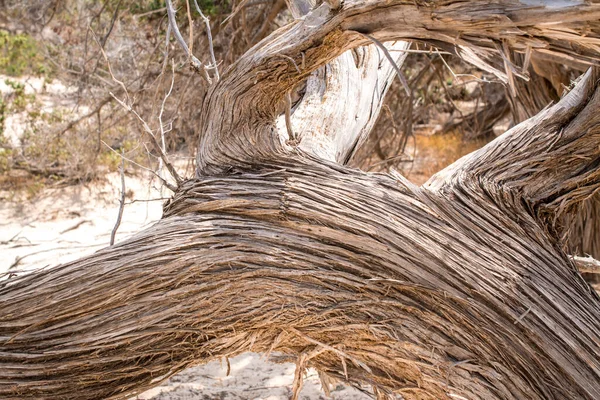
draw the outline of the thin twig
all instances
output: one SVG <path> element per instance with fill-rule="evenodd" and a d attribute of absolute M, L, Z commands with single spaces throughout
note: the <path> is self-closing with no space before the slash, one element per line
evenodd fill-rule
<path fill-rule="evenodd" d="M 122 101 L 115 96 L 111 93 L 113 97 L 126 111 L 130 112 L 135 115 L 140 122 L 141 122 L 145 132 L 156 151 L 159 153 L 160 157 L 163 161 L 165 166 L 175 180 L 178 186 L 184 181 L 178 174 L 173 166 L 169 161 L 165 153 L 163 152 L 161 147 L 154 135 L 152 131 L 146 122 L 133 108 Z M 165 180 L 162 181 L 171 191 L 176 191 L 177 187 L 170 184 Z"/>
<path fill-rule="evenodd" d="M 61 235 L 74 230 L 78 228 L 83 224 L 91 222 L 90 220 L 82 220 L 80 221 L 74 225 L 61 231 L 60 232 L 59 234 Z"/>
<path fill-rule="evenodd" d="M 103 37 L 101 41 L 101 47 L 104 48 L 109 37 L 113 29 L 119 13 L 122 0 L 119 0 L 119 1 L 112 16 L 110 24 L 106 34 Z"/>
<path fill-rule="evenodd" d="M 107 64 L 109 72 L 113 81 L 120 85 L 124 92 L 127 99 L 127 103 L 130 103 L 130 99 L 129 94 L 125 85 L 121 80 L 117 79 L 112 70 L 111 64 L 109 59 L 103 47 L 98 40 L 97 36 L 93 30 L 91 30 L 94 39 L 100 48 L 100 50 Z M 111 95 L 114 99 L 114 96 L 111 92 Z"/>
<path fill-rule="evenodd" d="M 185 0 L 187 12 L 188 21 L 189 29 L 189 52 L 188 56 L 189 56 L 194 53 L 193 52 L 194 37 L 193 30 L 193 22 L 189 0 Z"/>
<path fill-rule="evenodd" d="M 411 92 L 407 81 L 403 74 L 386 47 L 379 41 L 373 37 L 369 35 L 361 33 L 361 35 L 371 40 L 374 44 L 382 50 L 385 56 L 391 64 L 396 72 L 399 79 L 400 80 L 407 95 L 410 96 Z"/>
<path fill-rule="evenodd" d="M 136 162 L 131 159 L 128 158 L 123 156 L 124 159 L 128 162 L 144 170 L 149 172 L 155 176 L 167 187 L 169 187 L 169 183 L 163 178 L 156 173 L 155 171 Z M 113 152 L 118 155 L 121 156 L 121 154 L 117 152 L 117 151 L 102 140 L 100 142 Z"/>
<path fill-rule="evenodd" d="M 221 24 L 221 25 L 225 25 L 230 20 L 243 8 L 245 7 L 245 4 L 249 1 L 247 0 L 242 0 L 236 7 L 232 12 Z"/>
<path fill-rule="evenodd" d="M 144 127 L 144 131 L 147 135 L 155 148 L 159 153 L 161 159 L 178 185 L 184 180 L 177 174 L 175 169 L 169 161 L 167 156 L 154 136 L 153 132 L 145 121 L 130 105 L 130 98 L 126 87 L 123 82 L 117 79 L 112 72 L 111 64 L 106 54 L 102 48 L 100 48 L 105 59 L 108 65 L 109 71 L 113 80 L 118 83 L 119 83 L 125 93 L 127 99 L 127 103 L 119 99 L 111 92 L 109 92 L 110 96 L 116 100 L 125 110 L 134 114 Z M 166 187 L 173 191 L 177 188 L 169 184 L 166 180 L 162 179 Z M 98 41 L 93 31 L 92 32 L 96 41 Z"/>
<path fill-rule="evenodd" d="M 119 210 L 117 220 L 113 229 L 111 233 L 110 242 L 110 246 L 114 246 L 115 237 L 118 229 L 121 223 L 125 202 L 126 189 L 125 184 L 125 177 L 124 172 L 125 160 L 122 156 L 120 169 L 121 181 L 121 193 Z M 120 151 L 123 157 L 123 150 Z"/>
<path fill-rule="evenodd" d="M 209 18 L 204 15 L 197 1 L 198 0 L 194 0 L 194 4 L 204 23 L 205 23 L 208 40 L 210 57 L 211 57 L 211 63 L 210 68 L 215 70 L 215 77 L 216 81 L 220 81 L 220 77 L 216 60 L 214 52 L 213 40 L 211 30 Z"/>
<path fill-rule="evenodd" d="M 485 78 L 480 78 L 475 75 L 471 74 L 456 74 L 449 65 L 446 61 L 442 55 L 447 53 L 436 50 L 435 52 L 452 75 L 455 79 L 460 81 L 460 84 L 465 84 L 465 82 L 461 79 L 460 78 L 464 77 L 468 77 L 473 79 L 475 81 L 482 83 L 501 83 L 498 81 L 492 81 Z"/>
<path fill-rule="evenodd" d="M 145 199 L 135 199 L 126 203 L 126 205 L 130 205 L 135 203 L 139 203 L 140 202 L 145 203 L 157 201 L 162 201 L 169 200 L 172 198 L 170 197 L 159 197 L 161 198 Z"/>
<path fill-rule="evenodd" d="M 169 55 L 169 46 L 170 42 L 171 30 L 172 29 L 170 24 L 168 24 L 167 27 L 166 37 L 165 44 L 165 52 L 163 64 L 161 72 L 161 76 L 162 74 L 166 68 L 166 65 L 168 61 Z"/>
<path fill-rule="evenodd" d="M 435 54 L 439 54 L 452 55 L 452 53 L 445 51 L 441 51 L 432 49 L 428 50 L 407 49 L 391 49 L 387 50 L 391 53 L 394 52 L 408 53 L 423 54 L 428 54 L 432 55 Z"/>
<path fill-rule="evenodd" d="M 523 320 L 529 313 L 532 309 L 531 305 L 527 310 L 518 317 L 514 322 L 515 325 L 522 322 Z"/>
<path fill-rule="evenodd" d="M 398 155 L 397 155 L 372 164 L 368 166 L 367 171 L 371 171 L 374 168 L 381 165 L 386 164 L 400 160 L 400 162 L 410 162 L 410 163 L 414 162 L 414 158 L 411 158 L 407 155 L 403 153 Z M 402 160 L 404 156 L 409 157 L 409 158 L 409 159 Z"/>
<path fill-rule="evenodd" d="M 161 107 L 158 118 L 160 127 L 161 137 L 161 145 L 162 151 L 166 154 L 165 132 L 162 118 L 164 111 L 165 105 L 168 98 L 172 92 L 174 85 L 175 76 L 174 72 L 174 64 L 172 61 L 172 75 L 171 84 L 168 92 L 163 99 Z M 160 176 L 162 171 L 163 165 L 163 160 L 161 157 L 159 160 L 159 166 L 158 173 Z"/>
<path fill-rule="evenodd" d="M 138 14 L 134 14 L 133 17 L 135 18 L 139 18 L 143 17 L 157 13 L 161 13 L 167 10 L 167 8 L 165 7 L 163 7 L 161 8 Z"/>
<path fill-rule="evenodd" d="M 209 83 L 213 83 L 212 82 L 202 62 L 195 57 L 191 52 L 181 34 L 177 25 L 174 7 L 171 0 L 166 0 L 166 4 L 169 24 L 173 33 L 180 45 L 184 50 L 188 56 L 192 67 L 198 72 L 202 71 L 205 77 Z"/>

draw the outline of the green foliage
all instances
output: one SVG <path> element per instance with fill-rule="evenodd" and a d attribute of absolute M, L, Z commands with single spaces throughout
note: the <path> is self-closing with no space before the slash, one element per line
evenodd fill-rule
<path fill-rule="evenodd" d="M 25 86 L 23 83 L 15 81 L 10 79 L 6 79 L 4 83 L 15 91 L 10 95 L 10 103 L 6 104 L 5 102 L 5 112 L 9 112 L 13 113 L 25 111 L 27 105 L 33 103 L 35 100 L 35 94 L 27 95 L 25 92 Z"/>
<path fill-rule="evenodd" d="M 46 75 L 50 73 L 49 68 L 45 65 L 43 56 L 38 52 L 38 43 L 30 36 L 26 34 L 13 34 L 0 29 L 0 73 L 12 76 L 20 76 L 25 74 L 34 75 Z"/>
<path fill-rule="evenodd" d="M 134 2 L 129 6 L 129 10 L 134 14 L 139 14 L 154 11 L 159 9 L 165 6 L 164 0 L 143 0 Z"/>

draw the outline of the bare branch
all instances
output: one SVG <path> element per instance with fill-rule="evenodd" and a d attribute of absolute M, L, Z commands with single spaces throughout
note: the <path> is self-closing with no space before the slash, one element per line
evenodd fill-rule
<path fill-rule="evenodd" d="M 177 24 L 176 17 L 176 13 L 171 0 L 166 0 L 167 14 L 168 14 L 169 24 L 173 33 L 180 45 L 188 56 L 192 67 L 198 72 L 202 72 L 209 83 L 212 82 L 202 62 L 199 60 L 192 54 L 190 49 L 183 38 Z"/>
<path fill-rule="evenodd" d="M 172 75 L 171 84 L 169 89 L 167 93 L 164 97 L 162 103 L 158 118 L 160 127 L 161 139 L 161 148 L 163 153 L 166 154 L 165 131 L 163 121 L 162 119 L 166 102 L 168 98 L 171 94 L 174 86 L 175 74 L 174 64 L 172 61 Z M 158 175 L 161 175 L 164 162 L 161 156 L 159 160 L 159 164 Z"/>
<path fill-rule="evenodd" d="M 122 157 L 123 159 L 141 169 L 150 173 L 161 181 L 161 183 L 172 191 L 176 188 L 167 181 L 153 170 L 138 163 L 131 159 L 126 157 L 118 152 L 113 148 L 101 139 L 101 143 L 118 156 Z"/>
<path fill-rule="evenodd" d="M 241 0 L 241 1 L 231 13 L 227 18 L 225 18 L 221 24 L 222 25 L 226 25 L 233 17 L 237 15 L 237 13 L 243 9 L 248 1 L 249 0 Z"/>
<path fill-rule="evenodd" d="M 246 351 L 278 351 L 292 361 L 306 353 L 306 365 L 355 384 L 368 383 L 384 394 L 401 393 L 408 399 L 598 399 L 600 394 L 600 303 L 557 246 L 506 213 L 490 211 L 494 204 L 471 197 L 454 202 L 380 174 L 370 174 L 305 158 L 274 160 L 272 165 L 186 182 L 166 205 L 162 220 L 129 239 L 80 260 L 31 275 L 17 276 L 0 282 L 0 378 L 0 398 L 129 398 L 186 367 Z M 408 387 L 419 387 L 419 393 L 401 392 Z"/>
<path fill-rule="evenodd" d="M 200 137 L 197 156 L 197 174 L 211 173 L 229 168 L 234 164 L 252 163 L 264 155 L 285 152 L 278 130 L 273 129 L 280 105 L 285 95 L 313 72 L 350 49 L 372 43 L 364 35 L 368 35 L 382 42 L 406 39 L 423 40 L 436 47 L 468 57 L 469 61 L 498 73 L 499 69 L 504 69 L 503 48 L 497 45 L 505 42 L 508 50 L 525 52 L 530 46 L 533 53 L 540 53 L 563 60 L 591 64 L 600 62 L 600 36 L 597 32 L 600 27 L 600 3 L 573 3 L 552 7 L 542 5 L 534 7 L 509 0 L 501 0 L 492 4 L 484 0 L 467 2 L 455 1 L 409 2 L 398 0 L 384 2 L 356 0 L 347 0 L 338 11 L 334 12 L 326 5 L 319 6 L 303 18 L 273 33 L 271 37 L 248 51 L 236 64 L 236 68 L 219 82 L 218 88 L 209 94 L 208 109 L 203 109 L 200 118 Z M 231 131 L 240 126 L 252 126 L 252 129 Z M 295 62 L 282 62 L 287 56 Z M 298 74 L 295 65 L 303 65 Z M 215 121 L 214 115 L 220 115 L 219 121 Z M 506 72 L 500 74 L 506 79 Z"/>
<path fill-rule="evenodd" d="M 97 36 L 93 30 L 91 30 L 94 39 L 100 48 L 100 50 L 107 64 L 109 72 L 113 81 L 120 85 L 126 97 L 128 104 L 130 100 L 129 94 L 125 85 L 121 80 L 117 79 L 112 70 L 111 64 L 109 59 L 103 47 L 98 40 Z M 114 97 L 112 94 L 110 95 Z"/>
<path fill-rule="evenodd" d="M 121 165 L 119 169 L 120 170 L 121 184 L 121 194 L 118 215 L 115 225 L 111 233 L 110 240 L 110 246 L 113 246 L 115 241 L 115 237 L 118 229 L 121 223 L 125 202 L 126 189 L 125 184 L 125 177 L 124 172 L 125 164 L 125 160 L 123 156 L 123 150 L 121 150 Z"/>
<path fill-rule="evenodd" d="M 188 56 L 193 54 L 194 36 L 193 21 L 191 13 L 190 5 L 189 0 L 185 0 L 188 21 L 189 29 L 189 52 Z"/>
<path fill-rule="evenodd" d="M 111 93 L 116 101 L 127 111 L 135 115 L 138 120 L 142 123 L 143 130 L 155 149 L 159 154 L 165 166 L 179 186 L 183 181 L 183 180 L 176 171 L 175 169 L 168 159 L 167 155 L 163 151 L 160 145 L 156 139 L 152 131 L 144 119 L 130 106 L 119 99 Z M 169 189 L 176 192 L 176 186 L 169 184 L 164 181 Z"/>
<path fill-rule="evenodd" d="M 518 125 L 479 150 L 465 157 L 433 176 L 426 185 L 429 189 L 440 192 L 467 185 L 467 181 L 479 182 L 481 189 L 500 204 L 512 204 L 519 207 L 525 202 L 531 211 L 550 229 L 559 229 L 557 222 L 560 217 L 570 212 L 600 190 L 600 174 L 597 167 L 600 157 L 597 143 L 600 136 L 600 115 L 597 111 L 600 104 L 600 68 L 591 68 L 579 81 L 575 88 L 557 104 Z"/>
<path fill-rule="evenodd" d="M 159 153 L 161 161 L 166 167 L 178 186 L 183 180 L 178 174 L 175 169 L 169 161 L 163 149 L 157 141 L 151 129 L 143 119 L 132 107 L 130 103 L 130 98 L 126 87 L 123 82 L 117 79 L 112 72 L 111 64 L 103 48 L 101 47 L 102 54 L 107 62 L 111 78 L 121 86 L 126 96 L 127 102 L 125 102 L 119 99 L 111 92 L 109 92 L 110 96 L 116 100 L 125 110 L 135 115 L 138 120 L 142 123 L 144 129 L 143 130 L 148 136 L 156 151 Z M 164 134 L 162 123 L 162 114 L 164 107 L 165 97 L 159 118 L 161 133 L 162 133 L 161 138 L 163 138 Z M 170 190 L 175 191 L 176 187 L 168 183 L 161 176 L 161 178 L 165 184 Z M 171 84 L 171 88 L 169 91 L 169 95 L 173 87 L 174 73 L 173 71 L 173 76 Z M 94 38 L 97 40 L 94 33 Z"/>
<path fill-rule="evenodd" d="M 384 98 L 394 78 L 394 66 L 401 65 L 406 57 L 405 52 L 396 52 L 393 57 L 394 64 L 382 62 L 381 51 L 374 45 L 370 44 L 344 53 L 325 67 L 321 67 L 308 77 L 302 98 L 295 106 L 289 123 L 280 117 L 277 122 L 277 128 L 282 138 L 289 138 L 288 126 L 293 126 L 294 134 L 299 149 L 320 158 L 345 164 L 349 161 L 366 138 L 377 120 Z M 386 48 L 400 50 L 406 49 L 411 45 L 407 42 L 386 43 Z"/>
<path fill-rule="evenodd" d="M 215 81 L 219 81 L 220 77 L 218 69 L 218 65 L 215 57 L 214 50 L 212 34 L 211 29 L 210 22 L 209 18 L 204 15 L 197 1 L 198 0 L 194 0 L 194 2 L 196 9 L 200 15 L 205 25 L 207 34 L 208 40 L 209 51 L 211 59 L 211 64 L 208 68 L 215 70 Z"/>
<path fill-rule="evenodd" d="M 402 72 L 391 55 L 386 47 L 379 41 L 373 37 L 366 34 L 362 34 L 367 38 L 377 45 L 377 46 L 383 53 L 394 69 L 407 95 L 411 97 L 411 91 L 407 81 Z"/>

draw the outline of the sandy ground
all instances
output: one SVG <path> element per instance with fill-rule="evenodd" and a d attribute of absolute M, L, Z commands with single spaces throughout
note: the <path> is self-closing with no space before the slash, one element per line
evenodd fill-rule
<path fill-rule="evenodd" d="M 174 376 L 162 385 L 140 395 L 136 398 L 142 400 L 184 400 L 189 399 L 218 400 L 248 399 L 263 400 L 278 400 L 289 399 L 292 393 L 292 387 L 295 365 L 291 364 L 276 364 L 265 361 L 259 354 L 251 353 L 245 353 L 230 360 L 231 369 L 228 377 L 226 363 L 214 362 L 198 367 L 190 368 Z M 317 372 L 310 369 L 305 376 L 302 390 L 299 397 L 301 400 L 328 399 L 322 391 Z M 340 400 L 344 399 L 355 400 L 370 399 L 370 397 L 352 388 L 340 384 L 330 389 L 331 399 Z"/>
<path fill-rule="evenodd" d="M 56 189 L 46 189 L 32 201 L 11 202 L 12 193 L 0 192 L 0 273 L 22 271 L 63 263 L 93 252 L 108 245 L 118 212 L 120 193 L 120 177 L 116 174 L 110 174 L 105 183 Z M 231 370 L 228 377 L 225 363 L 214 362 L 185 370 L 157 387 L 136 397 L 145 400 L 153 399 L 172 400 L 192 399 L 219 400 L 247 399 L 282 400 L 290 398 L 295 365 L 269 363 L 258 354 L 246 353 L 230 360 Z M 147 177 L 126 176 L 126 185 L 128 194 L 122 222 L 116 237 L 117 242 L 153 223 L 161 217 L 162 197 L 168 196 L 168 191 L 163 194 L 156 188 L 148 185 Z M 325 399 L 316 371 L 308 370 L 300 399 Z M 371 398 L 357 390 L 339 385 L 331 388 L 331 398 L 354 400 Z"/>

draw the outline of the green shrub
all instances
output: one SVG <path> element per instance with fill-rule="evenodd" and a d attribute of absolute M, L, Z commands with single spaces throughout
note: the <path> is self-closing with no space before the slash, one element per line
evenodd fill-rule
<path fill-rule="evenodd" d="M 39 44 L 30 35 L 24 34 L 14 34 L 0 29 L 0 73 L 11 76 L 20 76 L 25 74 L 32 75 L 46 75 L 50 72 L 44 62 L 44 57 L 38 52 Z"/>

